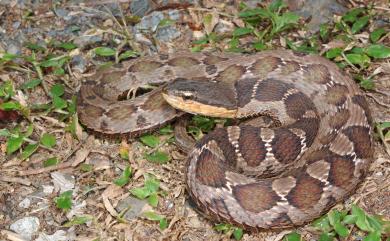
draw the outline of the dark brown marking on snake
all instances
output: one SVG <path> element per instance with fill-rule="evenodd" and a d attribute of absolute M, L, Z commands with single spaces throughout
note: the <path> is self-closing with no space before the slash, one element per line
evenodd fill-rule
<path fill-rule="evenodd" d="M 86 98 L 86 99 L 91 100 L 97 99 L 96 98 L 96 96 L 94 95 L 88 95 Z"/>
<path fill-rule="evenodd" d="M 218 69 L 215 65 L 207 65 L 205 70 L 207 74 L 211 75 L 216 73 Z"/>
<path fill-rule="evenodd" d="M 146 118 L 145 118 L 141 115 L 138 116 L 136 121 L 137 125 L 141 126 L 145 126 L 151 124 L 149 123 L 148 123 Z"/>
<path fill-rule="evenodd" d="M 228 58 L 224 58 L 219 56 L 214 55 L 210 55 L 206 57 L 203 61 L 204 64 L 209 65 L 214 65 L 220 62 L 228 60 Z"/>
<path fill-rule="evenodd" d="M 351 185 L 351 182 L 354 178 L 354 174 L 352 170 L 354 170 L 354 164 L 353 159 L 349 157 L 350 158 L 334 155 L 330 158 L 331 167 L 330 168 L 328 180 L 331 184 L 337 186 L 337 187 L 346 188 L 350 185 Z"/>
<path fill-rule="evenodd" d="M 289 116 L 295 119 L 298 119 L 302 117 L 307 112 L 305 111 L 311 110 L 315 111 L 316 109 L 311 99 L 301 92 L 299 92 L 287 96 L 285 100 L 286 111 Z"/>
<path fill-rule="evenodd" d="M 358 126 L 351 126 L 347 128 L 342 130 L 342 131 L 349 139 L 353 144 L 354 146 L 354 150 L 358 158 L 371 158 L 373 155 L 373 150 L 372 143 L 370 137 L 370 131 L 368 127 Z"/>
<path fill-rule="evenodd" d="M 126 106 L 119 106 L 112 108 L 105 112 L 106 115 L 113 119 L 122 119 L 127 118 L 133 114 L 134 114 L 137 109 L 133 106 L 132 105 L 128 105 Z"/>
<path fill-rule="evenodd" d="M 338 84 L 332 85 L 334 86 L 329 87 L 326 93 L 326 99 L 329 104 L 338 106 L 342 106 L 345 102 L 347 98 L 345 94 L 346 93 L 348 92 L 348 88 L 346 86 Z"/>
<path fill-rule="evenodd" d="M 163 66 L 163 64 L 159 62 L 155 61 L 139 61 L 137 62 L 136 62 L 128 68 L 128 72 L 138 72 L 147 73 L 155 70 Z"/>
<path fill-rule="evenodd" d="M 307 165 L 308 163 L 308 165 L 318 161 L 325 160 L 323 161 L 328 161 L 328 157 L 335 155 L 327 148 L 322 148 L 317 150 L 312 151 L 306 155 Z"/>
<path fill-rule="evenodd" d="M 237 103 L 238 107 L 243 107 L 251 101 L 251 97 L 252 91 L 256 83 L 257 79 L 255 78 L 247 78 L 245 79 L 240 79 L 240 80 L 236 82 L 235 87 L 236 93 L 240 93 L 237 97 Z"/>
<path fill-rule="evenodd" d="M 225 167 L 224 163 L 225 162 L 209 150 L 204 147 L 198 157 L 198 161 L 197 166 L 195 171 L 196 173 L 196 179 L 201 183 L 208 186 L 215 187 L 226 187 Z"/>
<path fill-rule="evenodd" d="M 169 60 L 168 63 L 170 66 L 181 67 L 192 67 L 200 64 L 200 63 L 197 59 L 189 57 L 184 56 L 182 57 L 177 57 Z"/>
<path fill-rule="evenodd" d="M 293 51 L 292 50 L 293 55 L 294 55 L 298 57 L 303 57 L 309 55 L 303 52 Z"/>
<path fill-rule="evenodd" d="M 350 111 L 345 109 L 339 109 L 334 115 L 329 118 L 329 126 L 334 129 L 337 130 L 338 130 L 347 123 L 350 116 Z"/>
<path fill-rule="evenodd" d="M 280 216 L 273 220 L 272 223 L 276 225 L 274 226 L 284 227 L 290 225 L 292 223 L 293 223 L 289 216 L 285 213 L 281 213 L 283 214 L 280 214 Z"/>
<path fill-rule="evenodd" d="M 302 130 L 305 132 L 306 146 L 309 147 L 311 146 L 314 141 L 315 137 L 316 138 L 319 128 L 320 124 L 320 120 L 317 118 L 302 118 L 292 124 L 287 126 L 287 128 L 297 128 Z"/>
<path fill-rule="evenodd" d="M 253 167 L 257 166 L 265 159 L 267 151 L 265 147 L 265 143 L 261 140 L 260 133 L 260 129 L 252 126 L 242 125 L 240 128 L 240 136 L 238 141 L 240 153 L 241 153 L 247 163 L 248 166 Z"/>
<path fill-rule="evenodd" d="M 305 72 L 303 77 L 310 83 L 326 84 L 327 83 L 331 81 L 330 74 L 326 66 L 319 64 L 312 64 L 304 67 Z"/>
<path fill-rule="evenodd" d="M 303 173 L 297 177 L 297 181 L 296 185 L 289 193 L 286 197 L 290 204 L 302 210 L 310 209 L 320 200 L 323 189 L 323 185 L 324 185 L 321 181 L 317 179 L 312 177 L 306 173 Z"/>
<path fill-rule="evenodd" d="M 255 97 L 258 101 L 280 101 L 288 90 L 292 89 L 292 85 L 283 82 L 275 79 L 265 79 L 258 84 Z"/>
<path fill-rule="evenodd" d="M 279 162 L 284 163 L 290 163 L 296 159 L 301 152 L 301 141 L 299 137 L 287 129 L 281 128 L 275 130 L 275 136 L 271 143 L 272 149 L 272 151 L 275 157 Z M 288 146 L 290 148 L 285 148 Z"/>
<path fill-rule="evenodd" d="M 368 123 L 371 124 L 372 122 L 372 116 L 371 116 L 368 104 L 364 96 L 360 95 L 356 95 L 352 97 L 352 102 L 358 105 L 363 109 L 367 119 Z"/>
<path fill-rule="evenodd" d="M 265 78 L 268 74 L 276 69 L 282 64 L 281 59 L 276 57 L 269 56 L 260 59 L 255 62 L 249 70 L 255 75 L 259 76 L 260 80 L 261 79 Z"/>
<path fill-rule="evenodd" d="M 218 82 L 221 82 L 234 84 L 237 80 L 241 78 L 241 76 L 245 73 L 245 69 L 243 66 L 237 65 L 230 65 L 219 73 L 214 79 Z"/>
<path fill-rule="evenodd" d="M 246 210 L 251 212 L 258 213 L 269 209 L 273 207 L 281 198 L 274 192 L 270 186 L 265 186 L 264 184 L 256 183 L 251 183 L 253 184 L 237 185 L 233 187 L 233 195 L 237 200 L 240 205 Z"/>
<path fill-rule="evenodd" d="M 219 199 L 213 198 L 211 201 L 211 202 L 213 205 L 213 206 L 217 211 L 219 213 L 226 218 L 228 218 L 230 215 L 229 211 L 224 200 L 223 199 Z"/>

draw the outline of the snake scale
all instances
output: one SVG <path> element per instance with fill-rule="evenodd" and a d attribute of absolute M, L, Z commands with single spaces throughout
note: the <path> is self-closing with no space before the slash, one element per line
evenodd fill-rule
<path fill-rule="evenodd" d="M 240 54 L 220 54 L 179 52 L 138 58 L 122 64 L 122 66 L 98 73 L 92 78 L 83 83 L 79 92 L 78 109 L 80 121 L 92 130 L 108 134 L 134 133 L 139 134 L 161 125 L 181 115 L 181 111 L 218 117 L 246 119 L 268 116 L 275 122 L 273 127 L 257 126 L 245 121 L 238 125 L 216 129 L 202 138 L 189 153 L 186 174 L 186 181 L 190 195 L 200 209 L 212 219 L 227 222 L 254 230 L 284 228 L 304 224 L 318 217 L 354 191 L 358 183 L 362 180 L 373 157 L 373 144 L 371 134 L 371 118 L 368 105 L 359 88 L 351 78 L 331 62 L 321 57 L 284 50 L 270 50 L 248 55 Z M 139 89 L 150 85 L 159 87 L 137 98 L 124 98 Z"/>

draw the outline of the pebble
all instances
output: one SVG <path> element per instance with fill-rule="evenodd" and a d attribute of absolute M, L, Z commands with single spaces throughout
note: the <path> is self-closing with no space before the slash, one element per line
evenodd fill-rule
<path fill-rule="evenodd" d="M 25 217 L 23 218 L 18 220 L 10 225 L 10 229 L 20 235 L 25 239 L 27 240 L 31 240 L 33 235 L 38 231 L 40 224 L 39 219 L 36 217 L 32 216 L 30 217 Z"/>

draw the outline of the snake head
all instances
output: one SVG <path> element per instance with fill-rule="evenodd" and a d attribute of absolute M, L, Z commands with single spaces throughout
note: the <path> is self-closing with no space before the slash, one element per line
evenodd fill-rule
<path fill-rule="evenodd" d="M 173 107 L 189 113 L 198 114 L 215 117 L 233 118 L 236 113 L 236 104 L 234 90 L 215 82 L 203 80 L 193 80 L 178 78 L 166 86 L 163 90 L 162 94 L 165 100 Z"/>

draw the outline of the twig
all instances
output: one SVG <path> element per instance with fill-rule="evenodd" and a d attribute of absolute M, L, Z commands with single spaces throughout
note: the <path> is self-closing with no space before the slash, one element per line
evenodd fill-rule
<path fill-rule="evenodd" d="M 374 95 L 370 93 L 366 93 L 366 95 L 370 97 L 378 104 L 384 107 L 389 108 L 389 104 L 387 104 L 377 99 Z"/>
<path fill-rule="evenodd" d="M 70 162 L 64 162 L 66 163 L 61 163 L 57 165 L 53 166 L 52 166 L 41 168 L 31 170 L 23 171 L 19 171 L 18 175 L 21 176 L 35 175 L 38 174 L 49 172 L 56 170 L 68 168 L 72 166 L 72 163 Z"/>

